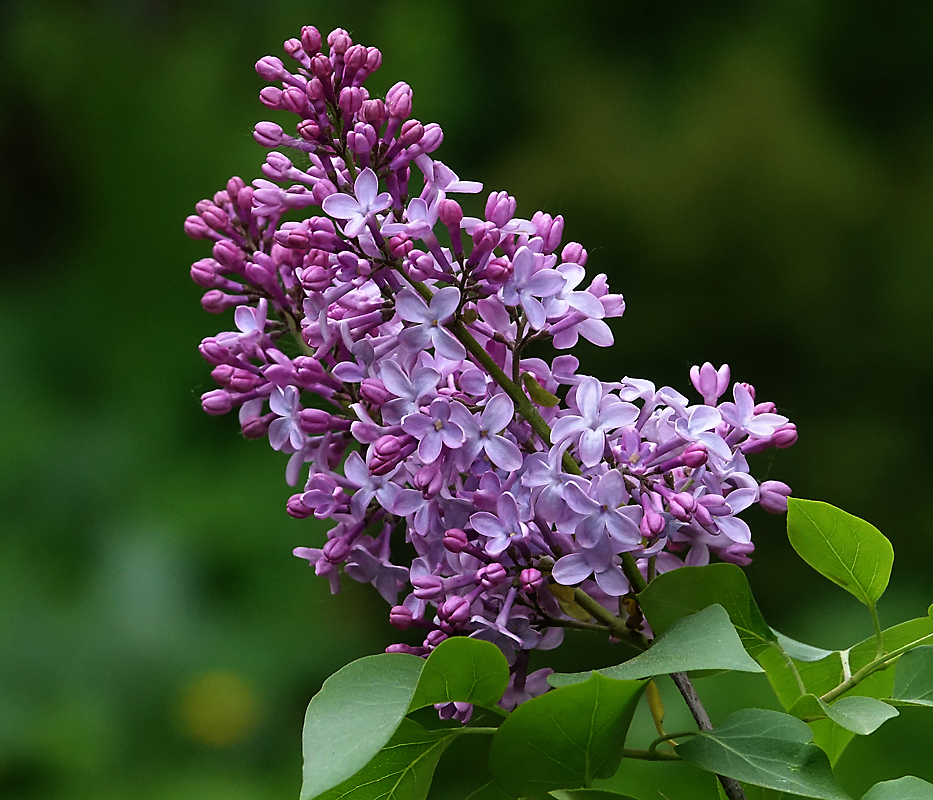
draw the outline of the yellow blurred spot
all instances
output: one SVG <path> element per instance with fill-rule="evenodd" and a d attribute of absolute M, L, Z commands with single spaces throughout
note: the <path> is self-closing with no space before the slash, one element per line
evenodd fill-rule
<path fill-rule="evenodd" d="M 259 717 L 255 692 L 247 681 L 235 673 L 222 671 L 214 671 L 195 676 L 184 689 L 177 707 L 178 721 L 181 730 L 190 738 L 201 743 L 216 747 L 229 747 L 246 739 L 255 727 Z"/>

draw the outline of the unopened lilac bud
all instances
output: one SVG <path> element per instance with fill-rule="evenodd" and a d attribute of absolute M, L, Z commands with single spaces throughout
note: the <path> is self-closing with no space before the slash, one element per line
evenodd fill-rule
<path fill-rule="evenodd" d="M 422 492 L 426 498 L 434 497 L 440 492 L 445 483 L 445 477 L 440 468 L 439 463 L 435 463 L 423 466 L 416 473 L 413 479 L 413 485 Z"/>
<path fill-rule="evenodd" d="M 459 226 L 464 215 L 461 207 L 457 201 L 444 198 L 438 205 L 439 217 L 441 222 L 448 227 Z"/>
<path fill-rule="evenodd" d="M 267 107 L 274 110 L 282 109 L 283 91 L 277 87 L 267 86 L 260 91 L 259 96 L 260 101 Z"/>
<path fill-rule="evenodd" d="M 279 58 L 270 55 L 264 57 L 256 62 L 255 68 L 257 73 L 266 81 L 281 80 L 287 73 L 282 62 Z"/>
<path fill-rule="evenodd" d="M 425 637 L 425 644 L 432 648 L 432 649 L 436 647 L 442 642 L 448 638 L 447 634 L 439 630 L 433 630 Z"/>
<path fill-rule="evenodd" d="M 363 98 L 361 91 L 358 87 L 346 87 L 341 89 L 338 101 L 338 106 L 346 115 L 351 116 L 361 109 Z"/>
<path fill-rule="evenodd" d="M 725 516 L 731 514 L 732 510 L 728 504 L 727 500 L 724 496 L 716 494 L 707 494 L 700 498 L 697 505 L 706 509 L 712 514 L 716 516 Z"/>
<path fill-rule="evenodd" d="M 267 436 L 269 428 L 272 422 L 279 417 L 273 413 L 262 416 L 251 417 L 241 422 L 241 431 L 245 439 L 261 439 Z"/>
<path fill-rule="evenodd" d="M 469 540 L 467 535 L 462 529 L 456 528 L 451 528 L 446 531 L 443 540 L 443 544 L 448 551 L 454 553 L 461 553 L 469 547 Z"/>
<path fill-rule="evenodd" d="M 212 249 L 213 258 L 223 267 L 228 270 L 234 270 L 241 267 L 245 259 L 245 255 L 242 249 L 229 239 L 224 239 L 215 243 Z"/>
<path fill-rule="evenodd" d="M 388 114 L 392 117 L 400 119 L 405 119 L 410 115 L 412 106 L 412 91 L 409 85 L 404 82 L 398 82 L 390 88 L 387 94 L 385 103 Z"/>
<path fill-rule="evenodd" d="M 423 600 L 434 600 L 438 598 L 443 594 L 444 582 L 440 577 L 433 575 L 424 575 L 412 579 L 411 582 L 416 597 Z"/>
<path fill-rule="evenodd" d="M 388 242 L 388 250 L 390 255 L 394 258 L 400 259 L 405 257 L 412 251 L 414 244 L 410 239 L 406 233 L 399 233 L 391 238 Z"/>
<path fill-rule="evenodd" d="M 694 508 L 693 513 L 694 521 L 706 529 L 713 525 L 713 518 L 711 512 L 703 505 L 699 504 Z"/>
<path fill-rule="evenodd" d="M 390 610 L 389 617 L 390 624 L 394 627 L 400 630 L 406 630 L 410 628 L 414 621 L 412 612 L 404 606 L 396 605 Z"/>
<path fill-rule="evenodd" d="M 706 464 L 708 457 L 708 453 L 705 447 L 699 443 L 693 443 L 682 453 L 683 465 L 695 469 Z"/>
<path fill-rule="evenodd" d="M 308 109 L 308 101 L 306 93 L 302 90 L 293 86 L 288 86 L 283 92 L 281 100 L 283 109 L 295 114 L 305 113 Z"/>
<path fill-rule="evenodd" d="M 333 72 L 333 66 L 329 58 L 321 53 L 317 53 L 311 60 L 311 65 L 310 70 L 313 76 L 321 80 L 322 82 L 329 81 L 330 77 Z"/>
<path fill-rule="evenodd" d="M 422 138 L 424 134 L 424 126 L 418 120 L 410 119 L 405 122 L 401 127 L 399 135 L 399 141 L 402 146 L 409 146 L 418 143 Z"/>
<path fill-rule="evenodd" d="M 740 385 L 744 387 L 748 392 L 752 400 L 756 399 L 755 398 L 756 394 L 754 386 L 746 382 L 742 382 L 735 385 Z"/>
<path fill-rule="evenodd" d="M 766 511 L 773 514 L 782 514 L 786 512 L 788 507 L 788 498 L 792 492 L 790 487 L 785 483 L 778 481 L 766 481 L 761 484 L 760 489 L 759 504 Z"/>
<path fill-rule="evenodd" d="M 776 405 L 770 401 L 765 401 L 754 406 L 753 413 L 756 415 L 766 413 L 776 413 Z"/>
<path fill-rule="evenodd" d="M 451 626 L 456 626 L 461 625 L 469 620 L 471 613 L 471 603 L 467 598 L 458 595 L 454 595 L 446 599 L 438 608 L 438 615 L 441 620 Z"/>
<path fill-rule="evenodd" d="M 314 56 L 320 51 L 322 40 L 320 33 L 314 26 L 304 26 L 301 31 L 300 39 L 303 48 L 309 56 Z"/>
<path fill-rule="evenodd" d="M 382 65 L 382 53 L 377 47 L 369 47 L 367 50 L 367 56 L 365 66 L 366 71 L 370 74 L 376 71 Z"/>
<path fill-rule="evenodd" d="M 194 239 L 206 239 L 214 237 L 211 229 L 199 215 L 191 215 L 186 218 L 184 225 L 185 234 Z"/>
<path fill-rule="evenodd" d="M 753 553 L 755 548 L 754 544 L 750 543 L 739 544 L 737 543 L 721 550 L 717 551 L 720 558 L 725 561 L 741 566 L 747 566 L 752 562 L 749 556 Z"/>
<path fill-rule="evenodd" d="M 583 248 L 581 244 L 574 242 L 569 242 L 563 249 L 561 253 L 561 258 L 564 263 L 575 263 L 581 266 L 585 266 L 588 256 L 587 251 Z"/>
<path fill-rule="evenodd" d="M 688 511 L 693 511 L 697 502 L 693 495 L 683 491 L 682 493 L 676 494 L 673 499 L 683 508 Z"/>
<path fill-rule="evenodd" d="M 359 122 L 354 127 L 347 135 L 348 148 L 353 152 L 360 154 L 369 152 L 375 145 L 378 137 L 374 128 L 368 123 Z"/>
<path fill-rule="evenodd" d="M 302 430 L 311 435 L 322 435 L 332 429 L 337 421 L 332 415 L 323 409 L 307 408 L 300 411 L 299 418 L 300 426 Z"/>
<path fill-rule="evenodd" d="M 508 574 L 504 566 L 498 562 L 494 562 L 481 568 L 479 572 L 480 580 L 483 587 L 488 589 L 493 588 L 500 584 L 508 578 Z"/>
<path fill-rule="evenodd" d="M 542 573 L 537 568 L 527 568 L 521 571 L 519 579 L 522 589 L 527 593 L 532 593 L 543 585 L 544 582 Z"/>
<path fill-rule="evenodd" d="M 244 295 L 229 295 L 217 289 L 212 289 L 203 295 L 201 302 L 203 308 L 210 313 L 222 313 L 230 308 L 243 304 L 249 301 L 248 297 Z"/>
<path fill-rule="evenodd" d="M 412 655 L 422 655 L 421 651 L 413 646 L 402 643 L 396 643 L 398 644 L 393 644 L 386 647 L 385 652 L 391 654 L 396 654 L 396 653 Z"/>
<path fill-rule="evenodd" d="M 365 121 L 377 128 L 381 126 L 386 117 L 385 105 L 381 99 L 371 99 L 363 102 L 359 116 Z"/>
<path fill-rule="evenodd" d="M 444 140 L 443 131 L 440 125 L 436 123 L 430 123 L 424 126 L 424 133 L 419 143 L 419 146 L 423 153 L 431 153 L 438 149 Z"/>
<path fill-rule="evenodd" d="M 487 281 L 493 284 L 501 284 L 506 282 L 512 274 L 512 267 L 511 262 L 504 256 L 489 260 L 483 270 L 483 278 Z"/>
<path fill-rule="evenodd" d="M 723 365 L 717 370 L 710 362 L 706 362 L 701 366 L 693 365 L 689 372 L 691 381 L 694 387 L 700 394 L 707 405 L 715 406 L 718 399 L 727 389 L 730 377 L 730 371 L 728 365 Z"/>
<path fill-rule="evenodd" d="M 553 218 L 549 215 L 542 212 L 537 212 L 531 220 L 535 225 L 536 231 L 536 235 L 543 240 L 543 252 L 547 254 L 553 253 L 559 245 L 562 237 L 564 226 L 564 218 L 560 215 Z"/>
<path fill-rule="evenodd" d="M 691 514 L 675 499 L 669 499 L 669 507 L 671 515 L 679 521 L 684 522 L 689 522 L 691 518 Z"/>
<path fill-rule="evenodd" d="M 327 560 L 334 564 L 342 563 L 346 558 L 349 553 L 350 545 L 343 536 L 338 538 L 332 539 L 325 543 L 322 549 L 322 553 Z"/>
<path fill-rule="evenodd" d="M 514 216 L 517 205 L 515 198 L 508 195 L 505 191 L 490 193 L 486 203 L 485 212 L 486 220 L 490 221 L 500 228 L 504 227 Z"/>
<path fill-rule="evenodd" d="M 233 405 L 231 396 L 225 390 L 220 389 L 213 390 L 202 395 L 201 400 L 202 407 L 205 412 L 210 415 L 222 415 L 228 413 L 231 409 Z"/>
<path fill-rule="evenodd" d="M 327 35 L 327 42 L 330 47 L 332 52 L 343 55 L 352 45 L 352 40 L 347 31 L 341 28 L 336 28 Z"/>
<path fill-rule="evenodd" d="M 345 73 L 355 74 L 360 69 L 364 67 L 367 58 L 368 50 L 364 45 L 354 44 L 346 50 L 344 57 L 345 69 Z"/>
<path fill-rule="evenodd" d="M 310 58 L 308 53 L 306 53 L 300 40 L 296 38 L 290 38 L 283 43 L 283 48 L 287 55 L 296 61 L 303 67 L 307 68 L 310 64 Z"/>
<path fill-rule="evenodd" d="M 238 393 L 245 393 L 253 390 L 267 382 L 262 377 L 244 369 L 234 369 L 230 375 L 228 385 L 231 390 Z"/>
<path fill-rule="evenodd" d="M 283 142 L 283 132 L 280 126 L 272 122 L 264 121 L 256 124 L 253 135 L 255 140 L 263 147 L 272 148 L 280 146 Z"/>
<path fill-rule="evenodd" d="M 315 185 L 312 191 L 312 196 L 316 205 L 322 206 L 325 199 L 330 196 L 337 193 L 336 187 L 328 180 L 319 180 Z M 324 244 L 323 239 L 320 244 Z"/>
<path fill-rule="evenodd" d="M 228 364 L 218 364 L 211 372 L 211 376 L 217 384 L 223 387 L 227 387 L 235 372 L 235 368 Z"/>
<path fill-rule="evenodd" d="M 219 232 L 223 232 L 229 227 L 229 217 L 226 211 L 209 201 L 202 201 L 197 204 L 196 208 L 201 217 L 208 226 L 212 229 Z"/>
<path fill-rule="evenodd" d="M 219 265 L 213 258 L 204 258 L 192 264 L 190 271 L 190 275 L 192 279 L 196 284 L 205 288 L 211 288 L 215 286 L 215 282 L 218 277 L 217 272 Z"/>
<path fill-rule="evenodd" d="M 287 513 L 294 518 L 299 519 L 304 519 L 312 515 L 312 510 L 303 504 L 301 500 L 301 494 L 295 494 L 288 499 L 286 507 Z"/>
<path fill-rule="evenodd" d="M 780 449 L 785 449 L 793 445 L 798 439 L 797 429 L 795 423 L 787 423 L 773 434 L 773 439 L 776 447 Z"/>
<path fill-rule="evenodd" d="M 666 524 L 664 517 L 656 512 L 652 511 L 647 511 L 642 517 L 639 527 L 643 535 L 649 538 L 654 538 L 663 532 Z"/>
<path fill-rule="evenodd" d="M 374 406 L 379 407 L 390 401 L 394 396 L 386 388 L 381 380 L 374 378 L 367 378 L 362 381 L 360 388 L 360 393 L 364 400 Z"/>

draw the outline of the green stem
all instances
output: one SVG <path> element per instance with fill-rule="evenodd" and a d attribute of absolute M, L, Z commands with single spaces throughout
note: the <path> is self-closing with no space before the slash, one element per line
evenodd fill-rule
<path fill-rule="evenodd" d="M 799 691 L 802 696 L 808 693 L 807 689 L 797 668 L 792 659 L 780 644 L 772 641 L 771 645 L 781 654 L 786 666 L 793 676 Z"/>
<path fill-rule="evenodd" d="M 490 735 L 495 734 L 499 729 L 495 727 L 466 727 L 459 729 L 458 734 L 462 735 L 467 734 L 481 734 Z"/>
<path fill-rule="evenodd" d="M 628 748 L 623 748 L 623 757 L 627 758 L 651 761 L 679 761 L 682 759 L 674 752 L 657 752 L 651 753 L 647 750 L 632 749 Z"/>
<path fill-rule="evenodd" d="M 657 755 L 657 747 L 661 744 L 675 739 L 689 737 L 698 735 L 701 731 L 693 730 L 685 731 L 670 733 L 659 736 L 650 743 L 646 752 L 649 757 L 653 757 Z"/>
<path fill-rule="evenodd" d="M 876 658 L 881 658 L 884 654 L 883 637 L 879 619 L 876 607 L 873 602 L 869 607 L 869 609 L 875 633 L 876 643 Z"/>
<path fill-rule="evenodd" d="M 879 657 L 870 662 L 856 672 L 849 678 L 841 683 L 833 689 L 821 696 L 821 700 L 825 702 L 831 702 L 855 686 L 874 672 L 886 667 L 904 653 L 928 642 L 933 641 L 933 634 L 929 634 Z"/>
<path fill-rule="evenodd" d="M 627 627 L 622 619 L 608 611 L 602 605 L 577 586 L 574 590 L 574 602 L 602 624 L 617 638 L 626 642 L 640 650 L 646 650 L 649 644 L 643 635 Z"/>

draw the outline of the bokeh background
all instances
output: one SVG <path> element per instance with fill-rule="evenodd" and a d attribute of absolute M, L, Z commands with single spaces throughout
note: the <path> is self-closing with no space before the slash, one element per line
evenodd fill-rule
<path fill-rule="evenodd" d="M 918 2 L 854 3 L 843 0 L 633 0 L 568 4 L 550 0 L 462 3 L 204 0 L 1 0 L 0 5 L 0 297 L 0 797 L 13 799 L 260 800 L 297 797 L 300 780 L 299 732 L 305 705 L 326 676 L 353 658 L 381 650 L 394 640 L 382 602 L 369 587 L 350 586 L 336 599 L 290 550 L 322 541 L 323 527 L 285 515 L 284 459 L 261 443 L 242 440 L 234 419 L 205 417 L 197 400 L 212 384 L 195 346 L 231 323 L 203 313 L 187 266 L 208 252 L 182 235 L 183 218 L 234 174 L 257 178 L 264 153 L 251 139 L 252 124 L 270 115 L 255 99 L 263 84 L 251 66 L 306 24 L 348 28 L 355 40 L 382 48 L 384 64 L 368 85 L 380 93 L 402 78 L 414 87 L 416 117 L 441 123 L 447 135 L 439 156 L 462 176 L 517 196 L 523 217 L 540 208 L 565 215 L 567 238 L 581 241 L 629 304 L 611 351 L 581 350 L 584 366 L 601 377 L 640 376 L 687 391 L 690 364 L 726 362 L 798 424 L 801 441 L 791 450 L 757 457 L 756 475 L 789 481 L 798 495 L 834 503 L 877 524 L 893 541 L 898 555 L 892 585 L 880 608 L 885 625 L 924 614 L 932 596 L 928 477 L 933 383 L 933 4 Z M 749 575 L 767 619 L 786 633 L 824 647 L 843 647 L 870 634 L 869 620 L 855 601 L 796 562 L 778 518 L 749 513 L 759 550 Z M 933 720 L 906 711 L 867 742 L 855 742 L 839 764 L 840 780 L 858 798 L 871 782 L 911 773 L 932 780 Z M 713 678 L 704 685 L 715 717 L 745 701 L 773 705 L 762 679 L 750 678 L 735 692 Z M 442 774 L 436 796 L 462 799 L 470 786 L 473 754 L 464 750 Z M 611 649 L 582 637 L 551 661 L 576 670 L 612 658 Z M 672 799 L 705 797 L 683 769 L 664 792 Z M 651 773 L 631 792 L 659 799 Z"/>

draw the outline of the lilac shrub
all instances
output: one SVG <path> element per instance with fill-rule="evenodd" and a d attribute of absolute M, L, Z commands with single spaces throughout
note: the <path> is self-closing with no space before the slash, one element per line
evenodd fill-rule
<path fill-rule="evenodd" d="M 520 218 L 515 199 L 503 190 L 488 194 L 482 218 L 466 216 L 457 197 L 481 192 L 482 184 L 461 178 L 435 157 L 444 137 L 440 126 L 412 118 L 412 89 L 397 82 L 382 100 L 363 86 L 382 61 L 379 49 L 358 45 L 340 28 L 323 39 L 313 26 L 284 43 L 291 66 L 270 55 L 256 63 L 257 72 L 271 84 L 259 93 L 264 106 L 296 115 L 288 131 L 274 122 L 258 122 L 253 137 L 270 152 L 252 186 L 236 176 L 185 222 L 188 235 L 212 242 L 212 254 L 190 268 L 208 312 L 233 310 L 234 329 L 206 339 L 199 346 L 219 387 L 202 395 L 203 410 L 215 415 L 238 409 L 242 433 L 287 454 L 288 514 L 334 521 L 323 546 L 294 550 L 339 592 L 341 576 L 372 584 L 390 606 L 389 620 L 395 628 L 423 630 L 423 643 L 388 648 L 425 657 L 449 636 L 467 636 L 494 642 L 508 658 L 513 676 L 502 705 L 511 708 L 548 689 L 545 671 L 526 676 L 528 650 L 556 647 L 565 628 L 579 625 L 570 599 L 578 588 L 613 615 L 635 608 L 628 600 L 658 574 L 716 559 L 745 566 L 755 547 L 741 512 L 756 502 L 769 513 L 786 512 L 789 487 L 779 481 L 758 482 L 750 473 L 747 455 L 794 444 L 797 428 L 745 383 L 732 384 L 729 366 L 695 365 L 688 376 L 699 399 L 634 376 L 607 382 L 580 372 L 578 359 L 566 353 L 581 337 L 602 348 L 614 345 L 609 321 L 626 310 L 622 295 L 611 292 L 604 273 L 586 279 L 587 251 L 577 242 L 562 243 L 564 220 L 541 211 Z M 442 716 L 468 719 L 469 705 L 441 707 Z M 639 614 L 631 613 L 628 628 L 647 631 Z"/>

